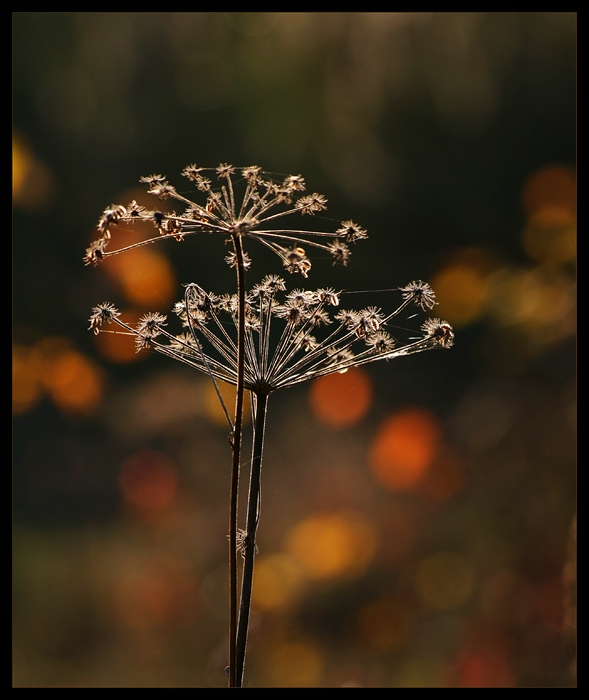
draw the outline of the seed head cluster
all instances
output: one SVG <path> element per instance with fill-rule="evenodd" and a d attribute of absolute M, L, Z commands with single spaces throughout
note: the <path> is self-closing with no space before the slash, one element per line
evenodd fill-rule
<path fill-rule="evenodd" d="M 278 224 L 293 216 L 313 217 L 326 209 L 327 199 L 319 193 L 303 194 L 307 185 L 302 175 L 290 175 L 278 180 L 257 166 L 238 168 L 224 162 L 214 169 L 188 165 L 181 174 L 190 181 L 198 196 L 192 200 L 176 190 L 163 175 L 155 174 L 141 178 L 149 193 L 160 200 L 176 200 L 184 210 L 180 213 L 149 209 L 133 201 L 128 206 L 112 205 L 104 211 L 97 226 L 101 236 L 86 250 L 85 261 L 89 265 L 134 247 L 169 238 L 181 241 L 189 234 L 218 233 L 234 242 L 234 250 L 225 256 L 225 263 L 248 270 L 252 261 L 242 245 L 239 260 L 235 241 L 255 240 L 278 255 L 286 271 L 307 277 L 312 265 L 306 251 L 309 247 L 328 253 L 334 261 L 346 265 L 350 256 L 350 245 L 367 238 L 366 230 L 351 220 L 345 220 L 332 232 L 289 227 L 279 228 Z M 245 359 L 244 386 L 255 393 L 268 394 L 277 389 L 381 359 L 389 359 L 437 347 L 450 348 L 455 337 L 449 323 L 436 318 L 424 321 L 419 337 L 401 345 L 390 332 L 391 322 L 410 304 L 428 313 L 436 305 L 434 290 L 424 281 L 414 281 L 399 289 L 401 300 L 391 313 L 372 306 L 359 310 L 340 308 L 341 293 L 329 288 L 311 290 L 295 289 L 287 292 L 285 280 L 277 275 L 268 275 L 247 293 L 243 310 Z M 89 323 L 94 332 L 116 332 L 135 336 L 137 351 L 150 348 L 233 385 L 238 382 L 239 296 L 209 294 L 196 284 L 188 284 L 183 298 L 173 310 L 184 330 L 176 335 L 168 330 L 166 317 L 158 313 L 146 313 L 134 327 L 122 321 L 118 310 L 108 302 L 94 308 Z M 131 246 L 109 249 L 115 228 L 143 221 L 151 222 L 158 234 Z"/>
<path fill-rule="evenodd" d="M 290 175 L 278 181 L 257 166 L 238 168 L 224 163 L 215 168 L 205 168 L 192 164 L 183 169 L 182 174 L 192 183 L 200 197 L 200 201 L 188 198 L 169 183 L 164 175 L 154 174 L 140 179 L 148 188 L 148 193 L 161 200 L 175 200 L 184 209 L 179 213 L 144 208 L 135 201 L 126 206 L 112 205 L 104 211 L 98 223 L 99 237 L 86 249 L 85 263 L 95 265 L 105 258 L 129 249 L 129 247 L 110 248 L 115 227 L 143 221 L 150 222 L 157 231 L 157 235 L 133 246 L 149 244 L 162 238 L 171 238 L 180 241 L 187 235 L 202 233 L 215 233 L 228 237 L 235 236 L 256 240 L 278 256 L 289 273 L 298 273 L 306 278 L 311 268 L 311 262 L 307 254 L 308 247 L 320 250 L 332 257 L 333 261 L 347 265 L 351 252 L 348 244 L 367 238 L 367 232 L 351 220 L 343 221 L 335 232 L 310 230 L 299 227 L 278 227 L 282 220 L 293 215 L 313 216 L 327 209 L 327 199 L 319 193 L 301 194 L 307 189 L 302 175 Z M 236 263 L 234 254 L 226 256 L 226 262 L 233 267 Z M 252 263 L 247 257 L 247 266 Z"/>
<path fill-rule="evenodd" d="M 420 337 L 401 346 L 386 328 L 410 303 L 424 309 L 431 308 L 435 302 L 434 293 L 426 283 L 414 282 L 400 289 L 402 300 L 394 311 L 386 313 L 374 306 L 359 310 L 339 309 L 341 294 L 329 288 L 313 291 L 296 289 L 287 293 L 285 281 L 279 276 L 269 275 L 251 289 L 246 298 L 245 338 L 245 387 L 257 394 L 268 394 L 280 388 L 292 386 L 333 372 L 344 372 L 350 368 L 383 359 L 390 359 L 438 347 L 447 348 L 452 347 L 454 335 L 448 323 L 438 319 L 428 319 L 422 324 Z M 123 333 L 135 335 L 137 351 L 148 347 L 226 382 L 237 384 L 237 296 L 231 295 L 219 296 L 206 292 L 197 284 L 188 284 L 185 289 L 184 299 L 175 305 L 174 312 L 185 330 L 176 336 L 167 331 L 167 318 L 159 314 L 146 314 L 134 328 L 120 320 L 118 311 L 109 303 L 97 306 L 91 315 L 90 328 L 99 333 L 104 323 L 115 323 Z"/>

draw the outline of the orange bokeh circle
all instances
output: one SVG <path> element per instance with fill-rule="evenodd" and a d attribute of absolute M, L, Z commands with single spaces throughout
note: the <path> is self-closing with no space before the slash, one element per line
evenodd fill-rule
<path fill-rule="evenodd" d="M 440 428 L 436 417 L 424 409 L 408 408 L 391 415 L 381 426 L 372 444 L 370 455 L 370 466 L 373 474 L 380 484 L 392 491 L 412 489 L 423 479 L 438 451 L 440 443 Z"/>
<path fill-rule="evenodd" d="M 335 373 L 318 378 L 312 383 L 310 391 L 310 402 L 315 417 L 323 424 L 336 429 L 350 426 L 361 420 L 368 410 L 372 402 L 373 394 L 373 384 L 371 378 L 362 368 L 352 367 L 344 373 Z"/>

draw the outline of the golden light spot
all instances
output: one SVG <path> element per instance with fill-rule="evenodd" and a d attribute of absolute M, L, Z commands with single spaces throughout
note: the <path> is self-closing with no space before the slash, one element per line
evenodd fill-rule
<path fill-rule="evenodd" d="M 528 217 L 528 221 L 523 233 L 523 245 L 529 256 L 536 262 L 554 264 L 561 264 L 574 260 L 576 256 L 576 221 L 577 195 L 576 174 L 573 169 L 563 166 L 549 166 L 531 175 L 525 183 L 522 192 L 522 202 Z"/>
<path fill-rule="evenodd" d="M 293 556 L 310 578 L 325 579 L 340 576 L 357 576 L 363 572 L 376 551 L 377 539 L 374 525 L 363 516 L 351 513 L 328 513 L 310 517 L 300 522 L 291 529 L 286 539 L 286 551 Z"/>
<path fill-rule="evenodd" d="M 564 166 L 557 165 L 546 167 L 532 174 L 525 182 L 522 192 L 522 202 L 528 216 L 531 217 L 544 208 L 556 206 L 567 210 L 572 217 L 576 217 L 577 197 L 576 175 L 574 169 Z"/>
<path fill-rule="evenodd" d="M 205 409 L 206 415 L 211 422 L 223 428 L 228 427 L 227 419 L 212 381 L 208 381 L 205 387 Z M 231 384 L 217 380 L 217 386 L 232 422 L 234 421 L 235 413 L 236 387 Z M 248 391 L 244 391 L 243 419 L 245 425 L 251 420 L 251 410 L 250 395 Z"/>
<path fill-rule="evenodd" d="M 273 651 L 271 658 L 271 674 L 275 687 L 309 687 L 318 685 L 324 666 L 323 656 L 317 647 L 309 642 L 299 642 L 284 642 Z"/>
<path fill-rule="evenodd" d="M 13 133 L 12 146 L 13 173 L 12 182 L 12 199 L 15 204 L 26 209 L 40 209 L 49 203 L 55 191 L 55 185 L 53 177 L 45 165 L 37 159 L 23 137 Z"/>
<path fill-rule="evenodd" d="M 300 568 L 292 557 L 285 554 L 275 554 L 256 560 L 256 569 L 252 594 L 253 603 L 258 608 L 266 611 L 281 610 L 289 606 L 293 601 L 303 586 L 303 578 Z"/>
<path fill-rule="evenodd" d="M 14 346 L 12 352 L 12 409 L 14 414 L 23 413 L 36 405 L 43 395 L 43 388 L 41 378 L 41 365 L 37 352 L 30 348 L 22 346 Z"/>
<path fill-rule="evenodd" d="M 475 580 L 474 572 L 469 562 L 461 554 L 449 552 L 439 552 L 422 561 L 418 569 L 415 583 L 418 593 L 423 601 L 434 609 L 441 610 L 455 609 L 464 604 L 473 592 Z"/>
<path fill-rule="evenodd" d="M 75 350 L 69 350 L 55 358 L 44 380 L 47 390 L 55 404 L 63 411 L 73 413 L 91 413 L 101 401 L 103 392 L 103 376 L 101 371 L 91 360 Z"/>
<path fill-rule="evenodd" d="M 389 417 L 381 426 L 372 444 L 370 455 L 370 466 L 373 474 L 379 483 L 386 488 L 393 491 L 412 489 L 421 481 L 427 472 L 439 448 L 440 440 L 440 429 L 437 419 L 430 413 L 422 409 L 406 409 Z"/>
<path fill-rule="evenodd" d="M 24 412 L 36 404 L 44 394 L 48 395 L 61 410 L 70 413 L 91 413 L 98 405 L 102 399 L 104 378 L 101 369 L 91 360 L 81 353 L 75 350 L 66 338 L 55 336 L 48 336 L 40 340 L 32 347 L 15 346 L 13 350 L 13 411 L 17 413 Z"/>
<path fill-rule="evenodd" d="M 487 274 L 476 266 L 463 263 L 455 263 L 449 265 L 438 272 L 432 280 L 432 286 L 435 291 L 438 304 L 436 308 L 436 314 L 445 319 L 454 326 L 462 326 L 471 322 L 481 315 L 485 298 Z"/>
<path fill-rule="evenodd" d="M 135 336 L 121 333 L 123 329 L 113 323 L 105 323 L 102 327 L 101 332 L 94 336 L 95 342 L 99 352 L 102 356 L 111 362 L 118 364 L 123 364 L 143 360 L 150 354 L 146 349 L 140 352 L 136 352 Z M 120 312 L 120 320 L 133 327 L 135 327 L 143 314 L 141 311 L 134 309 L 128 309 Z"/>
<path fill-rule="evenodd" d="M 525 295 L 523 280 L 526 273 L 522 270 L 503 268 L 489 278 L 489 292 L 487 302 L 488 309 L 492 316 L 507 326 L 519 324 L 529 313 L 529 308 L 535 304 L 535 300 L 529 300 L 529 292 Z"/>
<path fill-rule="evenodd" d="M 555 229 L 562 228 L 574 225 L 576 221 L 575 213 L 565 206 L 554 204 L 546 205 L 531 214 L 528 222 L 534 226 Z"/>
<path fill-rule="evenodd" d="M 345 374 L 337 373 L 318 378 L 312 382 L 309 396 L 312 410 L 317 419 L 322 423 L 336 429 L 350 426 L 360 421 L 364 416 L 372 403 L 373 393 L 373 385 L 370 376 L 361 368 L 352 367 Z"/>
<path fill-rule="evenodd" d="M 28 150 L 20 138 L 13 134 L 12 145 L 12 193 L 13 199 L 18 200 L 22 192 L 23 188 L 30 166 L 30 155 Z"/>
<path fill-rule="evenodd" d="M 410 611 L 405 601 L 391 598 L 386 598 L 367 603 L 357 612 L 357 629 L 360 639 L 375 652 L 382 652 L 401 647 L 404 643 L 408 635 L 410 619 Z"/>
<path fill-rule="evenodd" d="M 544 270 L 537 270 L 523 278 L 524 284 L 530 291 L 530 297 L 535 299 L 535 303 L 530 305 L 530 311 L 527 321 L 533 325 L 544 325 L 561 319 L 574 309 L 574 300 L 570 283 L 568 279 L 556 271 Z"/>
<path fill-rule="evenodd" d="M 556 268 L 545 267 L 528 270 L 513 270 L 505 269 L 490 278 L 489 288 L 488 307 L 490 312 L 505 325 L 521 325 L 526 331 L 537 331 L 535 338 L 540 346 L 574 333 L 574 317 L 575 301 L 573 285 L 567 277 Z"/>
<path fill-rule="evenodd" d="M 178 476 L 176 467 L 173 463 L 163 452 L 143 450 L 133 454 L 124 461 L 120 471 L 119 483 L 123 500 L 141 513 L 148 514 L 156 514 L 169 509 L 175 501 L 178 485 Z"/>
<path fill-rule="evenodd" d="M 527 253 L 535 262 L 553 264 L 561 264 L 575 260 L 577 235 L 576 220 L 569 210 L 563 207 L 552 206 L 543 208 L 534 214 L 523 231 L 522 242 Z"/>
<path fill-rule="evenodd" d="M 171 264 L 166 257 L 157 251 L 150 248 L 143 247 L 127 251 L 104 261 L 104 268 L 116 281 L 127 301 L 134 305 L 155 310 L 167 308 L 173 299 L 176 289 L 176 278 Z"/>

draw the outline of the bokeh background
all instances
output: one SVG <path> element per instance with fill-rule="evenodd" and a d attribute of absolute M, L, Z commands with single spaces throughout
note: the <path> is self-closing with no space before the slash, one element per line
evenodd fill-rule
<path fill-rule="evenodd" d="M 252 687 L 565 687 L 575 685 L 576 322 L 576 15 L 570 13 L 47 13 L 13 13 L 13 684 L 17 687 L 224 687 L 227 656 L 227 542 L 230 451 L 221 415 L 206 378 L 151 352 L 137 353 L 120 338 L 87 332 L 91 307 L 112 300 L 131 320 L 150 310 L 165 313 L 181 295 L 181 284 L 193 281 L 218 294 L 234 290 L 234 276 L 222 259 L 227 249 L 213 236 L 143 248 L 97 268 L 83 266 L 82 257 L 106 205 L 147 200 L 139 177 L 162 172 L 178 187 L 188 186 L 179 173 L 188 163 L 258 165 L 271 172 L 304 175 L 309 190 L 328 196 L 327 225 L 351 218 L 369 230 L 370 239 L 355 246 L 347 269 L 314 255 L 309 285 L 367 292 L 354 296 L 354 305 L 392 308 L 399 298 L 391 289 L 420 278 L 434 286 L 440 304 L 433 312 L 455 326 L 456 346 L 338 375 L 271 396 L 262 490 L 263 499 L 246 684 Z M 252 246 L 248 285 L 281 270 L 279 260 Z M 393 332 L 407 338 L 423 320 L 403 318 Z"/>

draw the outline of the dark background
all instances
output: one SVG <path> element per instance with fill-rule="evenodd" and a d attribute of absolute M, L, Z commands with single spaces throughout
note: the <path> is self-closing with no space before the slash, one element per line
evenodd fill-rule
<path fill-rule="evenodd" d="M 575 684 L 575 440 L 576 14 L 570 13 L 158 13 L 13 13 L 13 621 L 13 684 L 18 687 L 223 687 L 226 658 L 226 544 L 230 449 L 206 379 L 149 352 L 138 355 L 87 331 L 91 307 L 108 299 L 131 315 L 170 309 L 187 281 L 219 293 L 234 291 L 234 274 L 222 261 L 227 249 L 213 236 L 165 243 L 126 264 L 85 268 L 81 259 L 104 207 L 144 197 L 138 178 L 160 172 L 191 197 L 180 171 L 187 165 L 260 165 L 268 172 L 304 175 L 309 192 L 322 192 L 330 201 L 321 226 L 352 218 L 368 230 L 370 238 L 355 245 L 348 268 L 314 255 L 308 286 L 372 291 L 353 300 L 390 309 L 399 300 L 388 290 L 420 278 L 431 283 L 439 298 L 434 314 L 454 324 L 455 348 L 372 365 L 357 381 L 368 390 L 367 408 L 348 423 L 321 410 L 306 386 L 275 394 L 270 404 L 258 556 L 258 588 L 245 682 L 252 686 L 397 687 L 555 687 Z M 391 488 L 375 475 L 372 447 L 390 419 L 415 414 L 439 436 L 423 477 L 407 489 Z M 281 270 L 280 261 L 252 244 L 248 285 Z M 339 565 L 321 569 L 334 551 L 344 552 Z M 421 321 L 402 319 L 407 336 Z"/>

